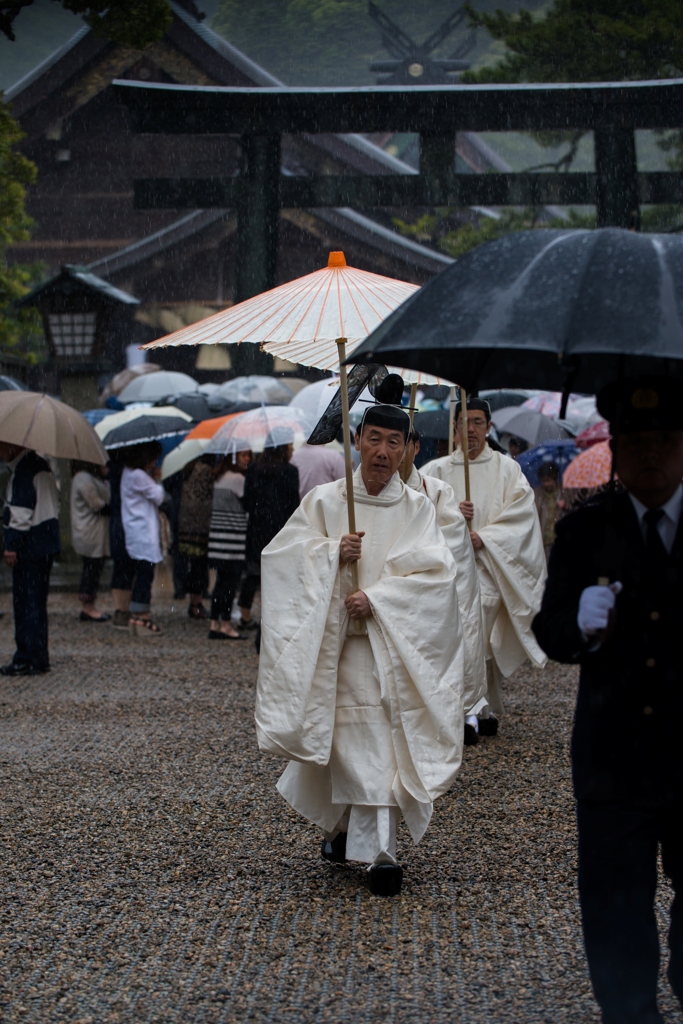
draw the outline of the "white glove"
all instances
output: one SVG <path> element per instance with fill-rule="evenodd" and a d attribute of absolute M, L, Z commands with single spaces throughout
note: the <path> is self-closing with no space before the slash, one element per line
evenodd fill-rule
<path fill-rule="evenodd" d="M 608 586 L 596 585 L 585 588 L 580 597 L 577 621 L 579 628 L 585 636 L 591 636 L 607 628 L 609 618 L 609 612 L 615 605 L 617 596 L 624 587 L 619 581 Z"/>

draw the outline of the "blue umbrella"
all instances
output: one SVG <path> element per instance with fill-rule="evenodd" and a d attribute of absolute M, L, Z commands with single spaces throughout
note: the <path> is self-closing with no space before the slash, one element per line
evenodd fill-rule
<path fill-rule="evenodd" d="M 579 454 L 579 450 L 572 439 L 549 441 L 530 449 L 518 456 L 517 461 L 532 487 L 540 486 L 538 471 L 543 463 L 555 463 L 560 471 L 560 481 L 566 468 L 573 459 Z"/>
<path fill-rule="evenodd" d="M 113 414 L 116 410 L 109 408 L 99 408 L 84 411 L 80 414 L 93 426 L 94 426 L 108 416 Z"/>

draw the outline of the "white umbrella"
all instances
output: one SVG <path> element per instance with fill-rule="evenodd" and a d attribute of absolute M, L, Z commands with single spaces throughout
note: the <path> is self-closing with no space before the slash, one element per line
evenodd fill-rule
<path fill-rule="evenodd" d="M 293 443 L 295 448 L 304 444 L 316 423 L 300 409 L 294 409 L 289 406 L 264 406 L 247 412 L 227 422 L 212 438 L 206 450 L 211 453 L 234 456 L 237 452 L 247 450 L 262 452 L 264 448 Z"/>
<path fill-rule="evenodd" d="M 187 438 L 166 455 L 162 463 L 162 480 L 171 476 L 183 469 L 190 463 L 204 454 L 210 442 L 210 438 L 197 438 L 191 439 Z"/>
<path fill-rule="evenodd" d="M 300 409 L 317 423 L 338 391 L 340 378 L 328 378 L 312 383 L 292 398 L 289 407 Z"/>
<path fill-rule="evenodd" d="M 539 412 L 520 406 L 505 408 L 492 412 L 492 420 L 497 430 L 523 439 L 533 446 L 537 445 L 545 441 L 565 439 L 571 436 L 568 430 L 549 417 Z"/>
<path fill-rule="evenodd" d="M 222 384 L 217 390 L 212 393 L 212 398 L 220 397 L 231 403 L 254 402 L 267 402 L 273 404 L 285 405 L 291 400 L 292 392 L 282 382 L 272 376 L 262 375 L 248 375 L 235 378 Z"/>
<path fill-rule="evenodd" d="M 156 402 L 173 395 L 198 391 L 198 384 L 193 378 L 186 374 L 173 371 L 160 371 L 155 373 L 140 375 L 130 382 L 119 394 L 119 401 L 125 404 L 136 402 Z"/>

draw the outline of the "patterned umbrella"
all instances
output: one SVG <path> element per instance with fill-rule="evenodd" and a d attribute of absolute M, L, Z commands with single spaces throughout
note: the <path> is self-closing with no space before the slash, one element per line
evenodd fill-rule
<path fill-rule="evenodd" d="M 566 469 L 579 453 L 573 439 L 550 441 L 536 446 L 524 452 L 517 457 L 517 461 L 532 487 L 537 487 L 540 483 L 538 472 L 542 464 L 553 463 L 559 467 L 561 477 Z"/>
<path fill-rule="evenodd" d="M 580 433 L 576 438 L 576 444 L 578 448 L 583 449 L 589 448 L 593 445 L 610 439 L 609 424 L 604 420 L 595 423 Z"/>
<path fill-rule="evenodd" d="M 563 484 L 564 488 L 581 489 L 602 487 L 610 481 L 612 461 L 612 453 L 607 440 L 593 445 L 575 458 L 566 470 L 563 477 Z"/>

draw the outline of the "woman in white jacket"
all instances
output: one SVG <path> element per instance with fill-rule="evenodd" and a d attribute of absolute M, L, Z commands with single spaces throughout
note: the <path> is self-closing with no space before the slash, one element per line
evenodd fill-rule
<path fill-rule="evenodd" d="M 161 453 L 161 446 L 157 441 L 124 449 L 122 457 L 125 467 L 121 480 L 121 510 L 127 550 L 134 576 L 130 607 L 130 630 L 137 637 L 152 637 L 160 635 L 161 629 L 152 619 L 150 614 L 151 596 L 155 565 L 162 561 L 160 538 L 159 508 L 165 497 L 164 489 L 159 480 L 162 472 L 155 464 Z"/>

